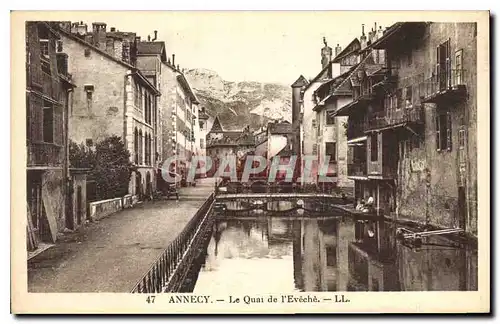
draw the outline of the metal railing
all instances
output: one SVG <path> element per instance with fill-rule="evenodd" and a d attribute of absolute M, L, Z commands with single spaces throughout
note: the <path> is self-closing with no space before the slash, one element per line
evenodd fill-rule
<path fill-rule="evenodd" d="M 462 69 L 446 69 L 436 74 L 434 74 L 429 78 L 425 79 L 420 85 L 422 97 L 426 98 L 436 94 L 440 92 L 455 88 L 460 85 L 465 85 L 466 70 Z"/>
<path fill-rule="evenodd" d="M 400 124 L 409 122 L 414 123 L 420 123 L 424 121 L 424 115 L 423 106 L 419 104 L 408 107 L 385 111 L 375 112 L 368 116 L 367 123 L 367 130 L 395 126 Z"/>
<path fill-rule="evenodd" d="M 160 255 L 143 277 L 138 281 L 132 290 L 132 293 L 151 293 L 170 292 L 175 291 L 182 282 L 184 276 L 187 272 L 190 265 L 190 260 L 194 259 L 194 254 L 199 252 L 196 246 L 207 229 L 209 224 L 210 214 L 216 196 L 212 193 L 199 209 L 194 216 L 188 223 L 181 232 Z"/>
<path fill-rule="evenodd" d="M 50 143 L 32 143 L 27 144 L 27 166 L 62 166 L 63 162 L 62 155 L 61 156 L 62 147 L 56 144 Z"/>

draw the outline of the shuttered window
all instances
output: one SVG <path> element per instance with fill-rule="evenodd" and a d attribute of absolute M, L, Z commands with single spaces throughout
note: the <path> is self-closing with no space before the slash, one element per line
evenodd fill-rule
<path fill-rule="evenodd" d="M 436 145 L 438 151 L 442 151 L 446 150 L 451 151 L 452 149 L 452 126 L 451 115 L 449 111 L 444 113 L 438 113 L 435 120 L 436 126 Z"/>

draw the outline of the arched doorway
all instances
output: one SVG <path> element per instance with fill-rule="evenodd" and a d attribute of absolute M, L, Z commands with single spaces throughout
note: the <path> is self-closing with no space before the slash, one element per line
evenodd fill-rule
<path fill-rule="evenodd" d="M 142 198 L 142 193 L 143 195 L 142 188 L 142 177 L 139 171 L 136 171 L 136 179 L 135 184 L 136 188 L 135 192 L 139 199 L 140 201 Z"/>
<path fill-rule="evenodd" d="M 152 195 L 152 186 L 151 177 L 151 173 L 148 171 L 146 174 L 146 195 L 147 199 L 151 199 Z"/>

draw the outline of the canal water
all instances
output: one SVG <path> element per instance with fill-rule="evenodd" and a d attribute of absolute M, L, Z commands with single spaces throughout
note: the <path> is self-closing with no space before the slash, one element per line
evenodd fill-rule
<path fill-rule="evenodd" d="M 332 291 L 444 291 L 477 290 L 477 252 L 475 248 L 461 244 L 453 240 L 441 237 L 426 238 L 420 247 L 402 244 L 395 236 L 397 224 L 381 221 L 356 221 L 349 217 L 342 216 L 291 218 L 286 215 L 274 215 L 264 213 L 239 217 L 228 215 L 216 216 L 209 241 L 205 242 L 205 249 L 192 267 L 183 291 L 203 294 L 210 293 L 270 293 Z"/>

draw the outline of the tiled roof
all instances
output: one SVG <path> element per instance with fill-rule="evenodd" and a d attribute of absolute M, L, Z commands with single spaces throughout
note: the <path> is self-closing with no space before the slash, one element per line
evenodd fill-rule
<path fill-rule="evenodd" d="M 292 126 L 290 122 L 286 121 L 281 121 L 283 122 L 279 122 L 269 123 L 268 125 L 268 129 L 271 134 L 288 134 L 292 132 Z"/>
<path fill-rule="evenodd" d="M 139 54 L 159 54 L 161 55 L 163 50 L 165 46 L 164 42 L 144 42 L 142 41 L 137 44 L 137 49 Z"/>

